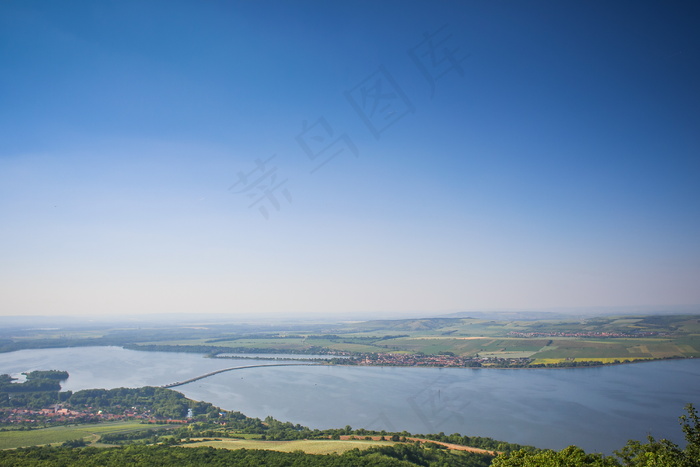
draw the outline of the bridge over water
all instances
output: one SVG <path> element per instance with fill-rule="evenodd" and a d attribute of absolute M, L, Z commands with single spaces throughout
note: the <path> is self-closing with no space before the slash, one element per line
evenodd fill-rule
<path fill-rule="evenodd" d="M 183 385 L 199 380 L 221 373 L 235 370 L 253 368 L 268 367 L 291 366 L 312 366 L 319 365 L 319 363 L 282 363 L 278 364 L 265 364 L 244 366 L 240 366 L 222 369 L 211 372 L 192 378 L 186 380 L 168 384 L 161 386 L 163 388 L 171 388 Z"/>

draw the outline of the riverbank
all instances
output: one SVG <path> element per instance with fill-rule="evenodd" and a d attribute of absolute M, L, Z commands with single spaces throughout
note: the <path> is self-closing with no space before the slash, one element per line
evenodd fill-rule
<path fill-rule="evenodd" d="M 516 358 L 443 355 L 432 355 L 397 353 L 361 353 L 349 356 L 345 353 L 334 357 L 330 354 L 322 358 L 305 358 L 298 356 L 303 354 L 278 354 L 274 357 L 266 357 L 262 354 L 256 353 L 254 357 L 248 357 L 244 355 L 224 356 L 217 354 L 206 354 L 208 358 L 227 359 L 284 360 L 288 361 L 301 360 L 311 360 L 319 364 L 361 366 L 410 367 L 464 368 L 531 369 L 554 368 L 578 368 L 635 363 L 683 358 L 678 356 L 659 358 L 628 358 L 624 359 L 608 358 L 591 359 L 581 358 L 574 358 L 539 360 L 523 357 Z"/>

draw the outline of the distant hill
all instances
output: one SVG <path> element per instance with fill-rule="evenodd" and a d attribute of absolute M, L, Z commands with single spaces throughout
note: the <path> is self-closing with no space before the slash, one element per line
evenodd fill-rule
<path fill-rule="evenodd" d="M 591 314 L 570 314 L 551 312 L 523 311 L 507 311 L 505 312 L 459 312 L 445 315 L 441 318 L 470 318 L 482 320 L 511 321 L 525 321 L 548 320 L 567 321 L 578 320 L 595 315 Z"/>
<path fill-rule="evenodd" d="M 439 329 L 450 326 L 459 325 L 463 322 L 461 318 L 426 318 L 424 319 L 408 319 L 386 320 L 375 320 L 357 323 L 346 326 L 357 330 L 368 331 L 381 329 L 384 330 L 409 331 L 427 331 Z"/>

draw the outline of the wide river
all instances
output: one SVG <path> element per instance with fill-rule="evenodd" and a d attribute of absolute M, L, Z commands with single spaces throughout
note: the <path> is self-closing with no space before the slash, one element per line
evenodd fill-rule
<path fill-rule="evenodd" d="M 267 416 L 316 428 L 351 427 L 417 433 L 459 433 L 470 436 L 484 436 L 511 442 L 556 449 L 575 444 L 586 450 L 610 454 L 631 439 L 645 440 L 647 434 L 684 444 L 678 420 L 688 402 L 700 408 L 700 359 L 652 362 L 593 368 L 513 370 L 330 366 L 298 366 L 242 369 L 223 373 L 175 388 L 190 398 L 209 402 L 228 410 L 237 410 L 249 416 L 263 418 Z M 40 369 L 68 370 L 70 378 L 62 384 L 64 390 L 162 385 L 183 380 L 222 368 L 276 362 L 246 359 L 209 359 L 197 354 L 131 351 L 116 347 L 74 348 L 26 350 L 0 354 L 0 373 L 14 374 Z"/>

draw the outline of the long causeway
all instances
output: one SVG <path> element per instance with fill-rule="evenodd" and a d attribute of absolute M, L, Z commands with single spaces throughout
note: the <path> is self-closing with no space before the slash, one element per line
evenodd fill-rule
<path fill-rule="evenodd" d="M 222 369 L 211 372 L 192 378 L 186 380 L 168 384 L 161 386 L 163 388 L 171 388 L 183 385 L 199 380 L 221 373 L 230 371 L 235 370 L 252 368 L 267 367 L 290 366 L 307 366 L 320 365 L 317 363 L 283 363 L 279 364 L 266 364 L 234 367 Z"/>

